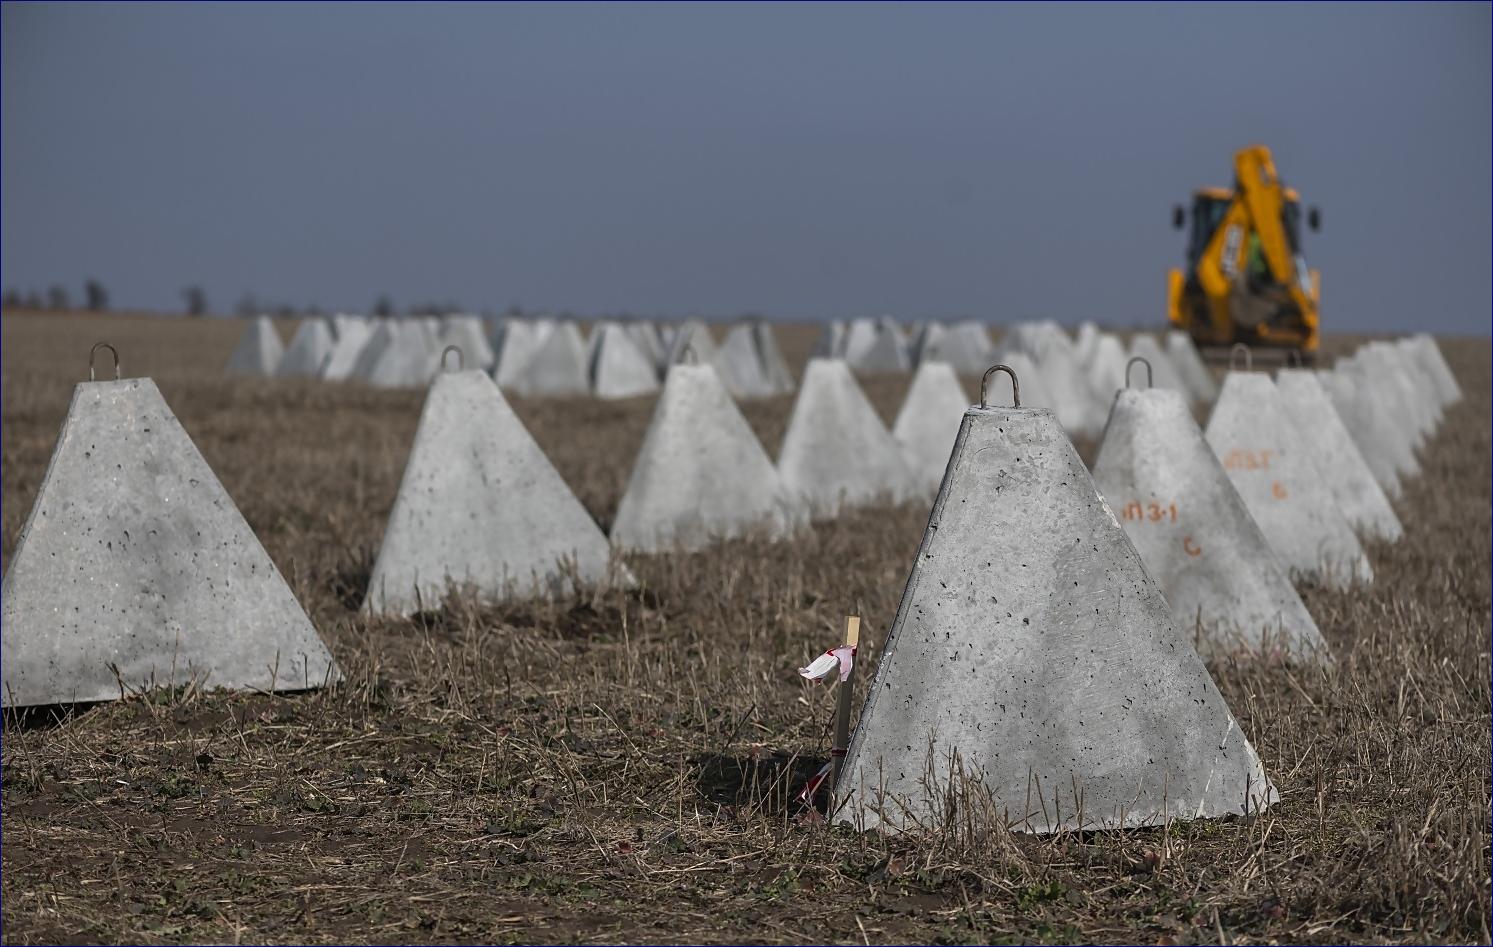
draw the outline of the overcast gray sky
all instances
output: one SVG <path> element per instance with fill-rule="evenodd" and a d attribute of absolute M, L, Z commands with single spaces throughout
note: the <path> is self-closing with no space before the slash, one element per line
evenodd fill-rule
<path fill-rule="evenodd" d="M 1141 323 L 1163 320 L 1165 270 L 1181 261 L 1183 237 L 1169 228 L 1169 209 L 1201 184 L 1230 184 L 1233 150 L 1254 141 L 1271 145 L 1283 177 L 1323 210 L 1324 232 L 1307 238 L 1307 261 L 1322 270 L 1324 324 L 1331 327 L 1489 333 L 1490 298 L 1490 6 L 1125 6 L 699 6 L 3 5 L 3 284 L 27 290 L 99 277 L 118 306 L 180 309 L 183 285 L 202 284 L 216 310 L 229 310 L 241 295 L 365 311 L 380 292 L 401 304 L 452 299 L 472 309 L 549 308 L 586 312 L 823 317 L 865 313 Z"/>

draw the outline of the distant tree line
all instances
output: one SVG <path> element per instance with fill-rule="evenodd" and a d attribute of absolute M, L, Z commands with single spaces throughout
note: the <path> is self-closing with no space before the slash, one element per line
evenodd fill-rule
<path fill-rule="evenodd" d="M 0 296 L 0 306 L 6 309 L 50 310 L 61 311 L 75 308 L 68 288 L 60 283 L 49 286 L 44 294 L 35 290 L 24 292 L 14 287 L 7 288 Z M 107 311 L 109 307 L 108 294 L 102 283 L 95 279 L 87 279 L 83 285 L 82 301 L 84 309 L 95 312 Z"/>

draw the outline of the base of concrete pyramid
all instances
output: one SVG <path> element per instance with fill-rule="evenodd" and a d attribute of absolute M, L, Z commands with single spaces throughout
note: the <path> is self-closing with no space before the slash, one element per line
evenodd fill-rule
<path fill-rule="evenodd" d="M 1093 469 L 1094 482 L 1122 523 L 1150 575 L 1166 597 L 1179 629 L 1192 636 L 1200 652 L 1208 656 L 1290 657 L 1328 660 L 1326 644 L 1277 557 L 1199 430 L 1183 393 L 1162 389 L 1131 389 L 1119 391 Z"/>
<path fill-rule="evenodd" d="M 970 400 L 952 365 L 943 361 L 927 360 L 918 367 L 892 429 L 893 436 L 902 446 L 906 460 L 920 486 L 930 494 L 936 490 L 943 476 L 965 411 Z"/>
<path fill-rule="evenodd" d="M 1204 435 L 1275 553 L 1292 572 L 1340 589 L 1356 582 L 1371 583 L 1374 573 L 1358 540 L 1312 460 L 1310 450 L 1303 444 L 1269 376 L 1246 372 L 1228 372 Z"/>
<path fill-rule="evenodd" d="M 774 537 L 784 534 L 796 522 L 792 504 L 771 461 L 711 366 L 681 364 L 671 368 L 612 526 L 611 541 L 620 548 L 657 552 L 675 548 L 698 549 L 716 541 L 758 531 Z"/>
<path fill-rule="evenodd" d="M 271 319 L 261 316 L 251 320 L 246 327 L 237 345 L 231 354 L 226 367 L 230 373 L 268 377 L 274 375 L 284 354 L 284 346 Z"/>
<path fill-rule="evenodd" d="M 150 379 L 78 384 L 33 509 L 21 533 L 0 597 L 4 705 L 8 707 L 108 700 L 136 691 L 193 684 L 208 689 L 298 690 L 322 685 L 341 677 L 332 657 L 269 557 Z"/>
<path fill-rule="evenodd" d="M 1295 425 L 1298 438 L 1307 448 L 1318 470 L 1344 515 L 1361 538 L 1395 542 L 1403 536 L 1402 525 L 1384 492 L 1374 477 L 1313 371 L 1301 369 L 1281 369 L 1277 374 L 1276 385 L 1285 409 Z"/>
<path fill-rule="evenodd" d="M 898 502 L 917 493 L 917 484 L 897 444 L 841 359 L 811 359 L 806 368 L 779 454 L 778 469 L 786 490 L 815 515 L 834 515 L 845 506 L 861 505 L 880 499 Z"/>
<path fill-rule="evenodd" d="M 1256 756 L 1186 635 L 1177 629 L 1167 605 L 1051 412 L 1041 409 L 975 408 L 968 411 L 852 741 L 837 794 L 837 821 L 895 831 L 915 831 L 942 823 L 951 789 L 971 802 L 1025 830 L 1116 828 L 1257 811 L 1277 798 Z"/>
<path fill-rule="evenodd" d="M 276 375 L 280 377 L 315 377 L 320 375 L 334 348 L 333 334 L 327 322 L 322 318 L 310 317 L 302 321 L 278 365 Z"/>
<path fill-rule="evenodd" d="M 452 588 L 464 589 L 493 600 L 516 596 L 558 596 L 620 577 L 611 567 L 608 540 L 534 441 L 485 372 L 475 370 L 440 373 L 431 385 L 363 605 L 373 613 L 408 614 L 438 606 Z"/>

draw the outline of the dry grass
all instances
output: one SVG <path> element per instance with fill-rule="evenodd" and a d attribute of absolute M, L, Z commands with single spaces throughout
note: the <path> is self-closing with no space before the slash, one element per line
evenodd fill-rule
<path fill-rule="evenodd" d="M 1363 593 L 1308 589 L 1307 601 L 1339 658 L 1335 673 L 1218 664 L 1212 671 L 1283 795 L 1281 803 L 1257 819 L 1176 823 L 1167 829 L 1033 838 L 980 826 L 951 829 L 921 844 L 825 828 L 788 801 L 825 755 L 833 697 L 800 683 L 792 669 L 833 639 L 843 613 L 863 614 L 872 653 L 890 621 L 927 514 L 917 506 L 859 512 L 782 544 L 732 543 L 701 555 L 638 559 L 641 588 L 571 604 L 485 607 L 461 600 L 412 621 L 367 621 L 354 612 L 409 447 L 422 396 L 341 386 L 231 381 L 220 375 L 237 326 L 121 318 L 7 317 L 4 321 L 4 556 L 12 552 L 91 341 L 106 336 L 121 346 L 127 374 L 151 374 L 308 609 L 348 674 L 343 686 L 293 697 L 181 694 L 97 706 L 62 719 L 6 719 L 3 758 L 3 913 L 5 941 L 313 941 L 328 942 L 573 941 L 766 942 L 1213 941 L 1340 942 L 1489 941 L 1490 348 L 1485 340 L 1446 346 L 1468 398 L 1450 413 L 1399 509 L 1408 537 L 1371 553 L 1380 581 Z M 603 524 L 610 522 L 652 403 L 522 402 L 515 406 L 580 497 Z M 747 407 L 753 425 L 775 451 L 791 401 L 782 398 Z M 870 384 L 872 399 L 890 417 L 906 380 Z M 813 333 L 784 333 L 791 360 L 802 359 Z"/>

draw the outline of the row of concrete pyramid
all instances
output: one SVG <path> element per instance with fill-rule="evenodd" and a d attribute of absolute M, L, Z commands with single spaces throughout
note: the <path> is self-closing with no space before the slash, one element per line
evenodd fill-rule
<path fill-rule="evenodd" d="M 1008 364 L 1027 384 L 1022 403 L 1052 408 L 1070 436 L 1093 437 L 1101 431 L 1113 392 L 1125 386 L 1125 372 L 1131 358 L 1143 357 L 1150 366 L 1153 386 L 1180 391 L 1198 405 L 1210 404 L 1217 395 L 1216 383 L 1192 341 L 1184 332 L 1167 332 L 1164 343 L 1146 332 L 1134 333 L 1128 345 L 1116 334 L 1103 331 L 1090 321 L 1080 325 L 1075 338 L 1054 321 L 1020 322 L 1007 327 L 998 346 L 992 344 L 983 324 L 971 321 L 954 323 L 924 322 L 910 335 L 890 316 L 827 323 L 814 349 L 816 356 L 842 358 L 859 374 L 901 373 L 930 361 L 948 362 L 959 374 L 980 375 L 992 363 Z"/>
<path fill-rule="evenodd" d="M 669 366 L 683 362 L 713 364 L 736 398 L 759 398 L 792 391 L 793 381 L 770 325 L 758 319 L 732 325 L 718 345 L 706 324 L 696 320 L 660 327 L 646 321 L 601 321 L 585 336 L 576 322 L 547 319 L 507 319 L 488 322 L 472 315 L 369 320 L 343 315 L 303 320 L 286 348 L 270 318 L 252 319 L 227 363 L 229 372 L 262 376 L 315 377 L 330 381 L 358 380 L 382 388 L 423 387 L 432 381 L 447 354 L 456 365 L 488 371 L 501 388 L 523 396 L 594 396 L 608 400 L 656 393 Z"/>
<path fill-rule="evenodd" d="M 1277 799 L 1267 775 L 1202 663 L 1193 631 L 1216 604 L 1256 610 L 1246 621 L 1278 630 L 1283 649 L 1319 654 L 1321 639 L 1286 578 L 1261 502 L 1339 509 L 1340 470 L 1355 466 L 1350 433 L 1347 454 L 1311 453 L 1336 415 L 1311 372 L 1283 372 L 1277 383 L 1254 373 L 1230 373 L 1204 436 L 1179 393 L 1138 387 L 1116 394 L 1092 479 L 1050 410 L 975 406 L 965 412 L 837 790 L 839 820 L 906 830 L 949 816 L 947 804 L 972 790 L 1014 822 L 1036 829 L 1121 827 L 1258 810 Z M 3 586 L 5 700 L 8 706 L 111 698 L 126 689 L 183 682 L 264 689 L 309 687 L 336 678 L 337 668 L 278 573 L 149 379 L 80 384 Z M 449 542 L 446 557 L 490 556 L 492 547 L 523 535 L 572 568 L 555 570 L 549 581 L 626 581 L 596 528 L 512 414 L 488 375 L 476 370 L 445 373 L 433 384 L 375 573 L 370 599 L 411 578 L 391 576 L 384 561 L 426 555 L 432 542 Z M 1335 387 L 1364 367 L 1363 386 L 1384 386 L 1401 404 L 1411 454 L 1460 392 L 1433 342 L 1417 339 L 1362 350 L 1333 373 Z M 670 378 L 644 448 L 676 466 L 689 466 L 690 407 L 711 401 L 739 420 L 712 367 L 687 365 Z M 484 490 L 449 461 L 472 431 L 490 449 L 475 464 Z M 850 374 L 841 360 L 815 360 L 807 373 L 843 395 Z M 761 478 L 772 474 L 759 446 L 732 459 Z M 776 515 L 775 497 L 748 493 L 725 501 Z M 484 573 L 523 580 L 511 563 L 486 559 Z M 584 552 L 556 537 L 589 531 L 598 541 Z M 1396 525 L 1375 515 L 1358 526 L 1392 534 Z M 1197 599 L 1195 618 L 1176 583 Z M 1124 525 L 1099 490 L 1121 507 Z"/>
<path fill-rule="evenodd" d="M 1259 811 L 1279 798 L 1260 761 L 1209 675 L 1199 652 L 1277 650 L 1298 659 L 1329 660 L 1320 633 L 1290 581 L 1290 555 L 1306 553 L 1315 567 L 1337 543 L 1355 543 L 1352 528 L 1389 540 L 1400 528 L 1356 444 L 1313 372 L 1285 369 L 1273 384 L 1266 374 L 1230 372 L 1204 434 L 1180 391 L 1126 388 L 1115 396 L 1091 479 L 1051 412 L 1042 409 L 973 407 L 967 410 L 895 619 L 876 669 L 836 794 L 836 819 L 863 827 L 914 830 L 984 807 L 1032 830 L 1114 828 Z M 1434 341 L 1418 338 L 1365 347 L 1323 377 L 1368 411 L 1399 401 L 1388 428 L 1366 438 L 1365 449 L 1395 454 L 1429 433 L 1460 392 Z M 1387 397 L 1366 396 L 1363 384 L 1379 386 Z"/>

